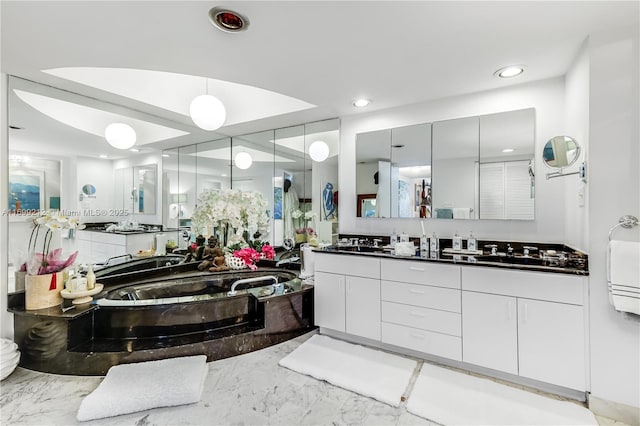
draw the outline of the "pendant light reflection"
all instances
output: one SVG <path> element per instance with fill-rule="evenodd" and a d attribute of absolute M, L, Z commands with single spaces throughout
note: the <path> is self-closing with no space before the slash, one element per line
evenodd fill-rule
<path fill-rule="evenodd" d="M 246 152 L 238 152 L 234 158 L 235 165 L 240 169 L 245 170 L 252 166 L 252 158 L 250 154 Z"/>
<path fill-rule="evenodd" d="M 136 143 L 136 132 L 132 127 L 124 123 L 110 123 L 105 130 L 105 138 L 110 145 L 118 149 L 129 149 Z"/>
<path fill-rule="evenodd" d="M 220 128 L 224 123 L 226 119 L 226 110 L 222 102 L 212 95 L 205 94 L 195 97 L 190 105 L 190 116 L 194 123 L 199 127 L 205 130 L 211 131 Z"/>
<path fill-rule="evenodd" d="M 309 154 L 312 160 L 317 162 L 321 162 L 325 161 L 328 157 L 330 152 L 329 147 L 327 143 L 323 141 L 314 141 L 309 147 Z"/>

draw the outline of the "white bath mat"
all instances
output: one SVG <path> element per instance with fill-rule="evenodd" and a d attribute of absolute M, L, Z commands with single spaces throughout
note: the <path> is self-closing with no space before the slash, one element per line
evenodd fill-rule
<path fill-rule="evenodd" d="M 279 365 L 330 383 L 337 386 L 375 399 L 393 406 L 399 406 L 401 399 L 408 385 L 417 362 L 403 357 L 345 342 L 321 335 L 314 335 L 291 353 L 279 361 Z"/>
<path fill-rule="evenodd" d="M 200 355 L 118 365 L 110 368 L 105 377 L 96 390 L 84 398 L 77 413 L 77 419 L 83 421 L 131 413 L 158 407 L 163 407 L 194 403 L 200 400 L 208 368 L 205 355 Z"/>
<path fill-rule="evenodd" d="M 422 368 L 413 388 L 406 407 L 409 412 L 432 421 L 446 425 L 598 425 L 594 415 L 587 409 L 571 402 L 557 400 L 530 392 L 497 383 L 493 381 L 425 363 Z"/>

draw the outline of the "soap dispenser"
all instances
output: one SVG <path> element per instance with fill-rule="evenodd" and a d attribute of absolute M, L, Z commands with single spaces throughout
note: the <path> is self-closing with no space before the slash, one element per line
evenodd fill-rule
<path fill-rule="evenodd" d="M 452 242 L 452 247 L 454 251 L 460 251 L 462 248 L 462 241 L 460 236 L 457 231 L 456 232 L 453 237 Z"/>
<path fill-rule="evenodd" d="M 467 250 L 470 251 L 477 251 L 477 241 L 475 237 L 471 231 L 470 233 L 467 242 Z"/>
<path fill-rule="evenodd" d="M 391 247 L 395 247 L 398 242 L 398 236 L 395 230 L 394 230 L 390 237 L 390 243 Z"/>
<path fill-rule="evenodd" d="M 409 236 L 406 232 L 402 232 L 402 234 L 400 236 L 400 242 L 405 243 L 409 242 Z"/>
<path fill-rule="evenodd" d="M 430 242 L 430 250 L 431 254 L 437 254 L 439 250 L 439 241 L 436 233 L 434 232 L 431 237 Z"/>

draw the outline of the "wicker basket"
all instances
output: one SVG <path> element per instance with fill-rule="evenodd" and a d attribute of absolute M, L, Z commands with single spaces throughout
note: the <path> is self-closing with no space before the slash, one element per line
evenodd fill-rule
<path fill-rule="evenodd" d="M 238 270 L 245 269 L 248 267 L 243 260 L 230 254 L 226 254 L 225 256 L 225 260 L 226 264 L 230 269 L 234 270 Z"/>

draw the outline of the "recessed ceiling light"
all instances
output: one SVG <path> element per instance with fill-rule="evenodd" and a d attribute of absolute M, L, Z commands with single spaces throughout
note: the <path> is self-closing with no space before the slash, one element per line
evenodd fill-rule
<path fill-rule="evenodd" d="M 140 152 L 140 149 L 135 148 L 131 148 L 133 149 L 130 149 L 130 151 L 135 153 Z"/>
<path fill-rule="evenodd" d="M 236 12 L 220 7 L 215 7 L 209 10 L 209 19 L 219 29 L 226 32 L 236 32 L 245 31 L 249 25 L 249 20 L 244 16 Z"/>
<path fill-rule="evenodd" d="M 522 65 L 512 65 L 510 66 L 504 67 L 498 70 L 494 73 L 494 77 L 495 76 L 503 78 L 509 78 L 517 76 L 523 73 L 524 71 L 524 66 Z"/>
<path fill-rule="evenodd" d="M 504 153 L 510 153 L 514 151 L 514 149 L 512 148 L 506 148 L 501 151 Z"/>
<path fill-rule="evenodd" d="M 235 157 L 235 163 L 238 168 L 244 170 L 248 169 L 252 164 L 253 160 L 250 154 L 246 152 L 242 151 L 244 152 L 239 152 Z"/>
<path fill-rule="evenodd" d="M 227 174 L 226 173 L 222 173 L 221 176 L 222 177 L 227 177 Z"/>
<path fill-rule="evenodd" d="M 314 141 L 309 147 L 309 154 L 313 161 L 318 162 L 323 162 L 328 158 L 330 151 L 329 147 L 327 143 L 323 141 Z"/>
<path fill-rule="evenodd" d="M 108 158 L 108 156 L 104 154 L 100 154 L 99 157 L 100 158 L 104 159 Z"/>
<path fill-rule="evenodd" d="M 167 158 L 171 156 L 168 154 L 162 154 L 162 158 L 163 157 Z"/>
<path fill-rule="evenodd" d="M 371 100 L 364 98 L 360 98 L 362 99 L 357 99 L 353 101 L 353 106 L 358 108 L 362 108 L 368 106 L 371 102 Z"/>

